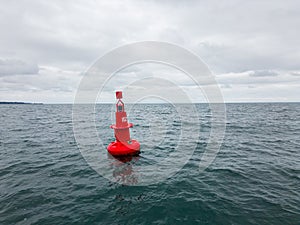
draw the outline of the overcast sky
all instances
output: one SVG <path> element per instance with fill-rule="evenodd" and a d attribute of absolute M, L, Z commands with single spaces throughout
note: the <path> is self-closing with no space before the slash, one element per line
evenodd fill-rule
<path fill-rule="evenodd" d="M 1 28 L 0 47 L 0 101 L 22 101 L 52 103 L 72 103 L 80 80 L 86 70 L 99 57 L 116 47 L 138 41 L 150 40 L 170 42 L 188 49 L 197 54 L 208 65 L 215 75 L 226 102 L 300 101 L 300 1 L 248 1 L 242 0 L 176 1 L 145 1 L 141 0 L 123 1 L 96 1 L 78 0 L 62 1 L 58 0 L 44 1 L 10 1 L 0 0 L 0 24 Z M 113 90 L 123 88 L 126 82 L 136 78 L 163 74 L 166 78 L 175 72 L 162 66 L 139 65 L 139 68 L 132 68 L 124 72 L 122 79 L 116 75 L 115 82 L 110 82 L 103 95 L 103 101 L 110 101 Z M 179 84 L 186 91 L 194 94 L 192 85 L 183 76 Z M 192 100 L 201 101 L 200 97 Z"/>

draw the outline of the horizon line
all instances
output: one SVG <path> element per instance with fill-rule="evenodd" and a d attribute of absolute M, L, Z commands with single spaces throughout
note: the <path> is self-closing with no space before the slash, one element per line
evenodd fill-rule
<path fill-rule="evenodd" d="M 173 104 L 223 104 L 221 103 L 228 104 L 244 104 L 271 103 L 300 103 L 300 101 L 256 101 L 258 102 L 250 101 L 226 101 L 222 102 L 211 102 L 213 103 L 205 102 L 192 102 L 186 103 L 188 102 L 180 102 L 172 103 Z M 73 105 L 74 103 L 68 102 L 63 103 L 63 102 L 39 102 L 19 101 L 0 101 L 0 104 L 24 104 L 39 105 L 43 104 L 44 105 L 57 105 L 61 104 L 62 105 Z M 162 102 L 142 102 L 136 103 L 126 102 L 126 104 L 170 104 L 170 103 Z M 87 104 L 85 105 L 96 104 L 115 104 L 115 102 L 98 102 L 96 103 L 76 103 L 77 104 L 81 105 Z"/>

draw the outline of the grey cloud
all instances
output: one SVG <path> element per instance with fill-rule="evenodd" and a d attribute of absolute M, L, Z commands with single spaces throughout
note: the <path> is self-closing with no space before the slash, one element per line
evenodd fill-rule
<path fill-rule="evenodd" d="M 300 76 L 300 71 L 294 71 L 290 72 L 290 75 L 295 76 Z"/>
<path fill-rule="evenodd" d="M 71 71 L 64 71 L 60 69 L 56 68 L 46 67 L 42 67 L 39 74 L 29 74 L 25 76 L 21 75 L 22 74 L 8 76 L 4 76 L 0 77 L 0 91 L 12 91 L 16 90 L 20 91 L 20 90 L 29 92 L 34 91 L 42 91 L 65 92 L 71 92 L 75 91 L 79 81 L 80 81 L 80 76 L 78 73 Z"/>
<path fill-rule="evenodd" d="M 232 87 L 232 85 L 228 84 L 223 84 L 222 83 L 221 88 L 231 89 Z"/>
<path fill-rule="evenodd" d="M 277 85 L 277 84 L 289 86 L 291 84 L 298 83 L 300 82 L 299 77 L 290 75 L 291 74 L 287 71 L 268 71 L 270 72 L 264 71 L 244 71 L 246 72 L 238 73 L 230 73 L 217 75 L 216 79 L 217 79 L 218 83 L 222 85 L 226 84 L 235 85 L 247 85 L 245 86 L 252 85 L 258 86 L 261 85 Z"/>
<path fill-rule="evenodd" d="M 272 44 L 268 44 L 263 41 L 259 40 L 256 41 L 254 37 L 249 41 L 258 46 L 261 46 L 260 49 L 255 49 L 258 47 L 249 46 L 246 40 L 239 40 L 239 37 L 233 36 L 229 39 L 236 40 L 236 43 L 226 43 L 226 40 L 223 44 L 204 42 L 197 43 L 196 50 L 197 54 L 208 64 L 213 71 L 217 73 L 240 72 L 251 70 L 263 70 L 266 68 L 275 69 L 296 70 L 300 69 L 300 64 L 298 58 L 300 58 L 300 54 L 289 50 L 289 48 L 294 48 L 294 46 L 287 46 L 287 43 L 282 43 L 279 48 L 275 42 L 273 47 Z"/>
<path fill-rule="evenodd" d="M 0 16 L 0 25 L 8 28 L 7 32 L 2 33 L 0 52 L 12 51 L 19 55 L 35 59 L 40 63 L 69 68 L 74 67 L 83 69 L 98 57 L 116 46 L 134 41 L 147 40 L 162 40 L 182 45 L 196 52 L 217 72 L 239 72 L 247 70 L 260 70 L 265 68 L 300 69 L 299 60 L 300 56 L 299 45 L 299 26 L 300 20 L 296 9 L 299 8 L 299 3 L 295 1 L 285 2 L 276 1 L 268 3 L 259 1 L 253 1 L 247 3 L 236 0 L 232 1 L 191 1 L 182 3 L 151 1 L 138 1 L 118 2 L 118 4 L 105 4 L 101 2 L 69 1 L 54 1 L 48 2 L 28 1 L 24 4 L 8 2 Z"/>
<path fill-rule="evenodd" d="M 115 47 L 137 41 L 150 40 L 165 41 L 180 45 L 194 52 L 202 58 L 215 73 L 227 75 L 218 76 L 218 80 L 223 87 L 233 87 L 223 89 L 229 91 L 239 85 L 248 85 L 277 84 L 289 86 L 292 82 L 299 83 L 300 58 L 299 1 L 244 1 L 240 0 L 180 1 L 148 1 L 144 0 L 112 1 L 85 1 L 81 0 L 69 1 L 33 1 L 29 0 L 25 2 L 7 1 L 0 9 L 0 25 L 3 29 L 0 40 L 0 72 L 0 78 L 9 78 L 1 81 L 1 86 L 11 91 L 21 90 L 25 87 L 28 93 L 32 90 L 49 90 L 53 94 L 58 90 L 75 90 L 78 78 L 78 74 L 83 71 L 99 57 Z M 168 71 L 155 71 L 148 68 L 141 70 L 133 68 L 108 87 L 110 91 L 116 86 L 125 85 L 127 81 L 134 80 L 134 75 L 129 72 L 134 72 L 137 76 L 160 75 L 166 78 L 172 77 Z M 193 83 L 185 79 L 181 74 L 177 74 L 176 79 L 180 84 L 192 87 Z M 60 68 L 60 70 L 41 70 L 37 65 Z M 12 60 L 8 62 L 3 59 L 22 59 L 21 62 Z M 28 75 L 26 79 L 22 74 L 38 74 L 39 76 Z M 286 74 L 277 71 L 294 71 Z M 39 64 L 22 62 L 25 60 Z M 66 70 L 72 70 L 71 76 Z M 239 93 L 233 96 L 239 98 Z M 263 91 L 259 94 L 264 95 Z"/>
<path fill-rule="evenodd" d="M 280 74 L 276 71 L 270 70 L 258 70 L 256 71 L 251 71 L 249 74 L 250 77 L 272 77 L 277 76 Z"/>
<path fill-rule="evenodd" d="M 0 76 L 19 75 L 37 74 L 39 72 L 39 68 L 37 64 L 31 63 L 26 62 L 19 59 L 0 59 Z"/>

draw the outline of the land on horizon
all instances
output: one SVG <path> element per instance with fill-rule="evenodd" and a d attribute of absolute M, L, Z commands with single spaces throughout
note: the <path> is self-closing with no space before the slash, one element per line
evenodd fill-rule
<path fill-rule="evenodd" d="M 40 103 L 26 102 L 11 101 L 0 101 L 0 104 L 36 104 L 41 105 L 45 103 Z"/>

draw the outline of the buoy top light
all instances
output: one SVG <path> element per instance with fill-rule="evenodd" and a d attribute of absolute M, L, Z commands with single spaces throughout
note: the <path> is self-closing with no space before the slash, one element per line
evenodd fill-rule
<path fill-rule="evenodd" d="M 116 91 L 116 98 L 118 99 L 122 99 L 122 91 Z"/>

